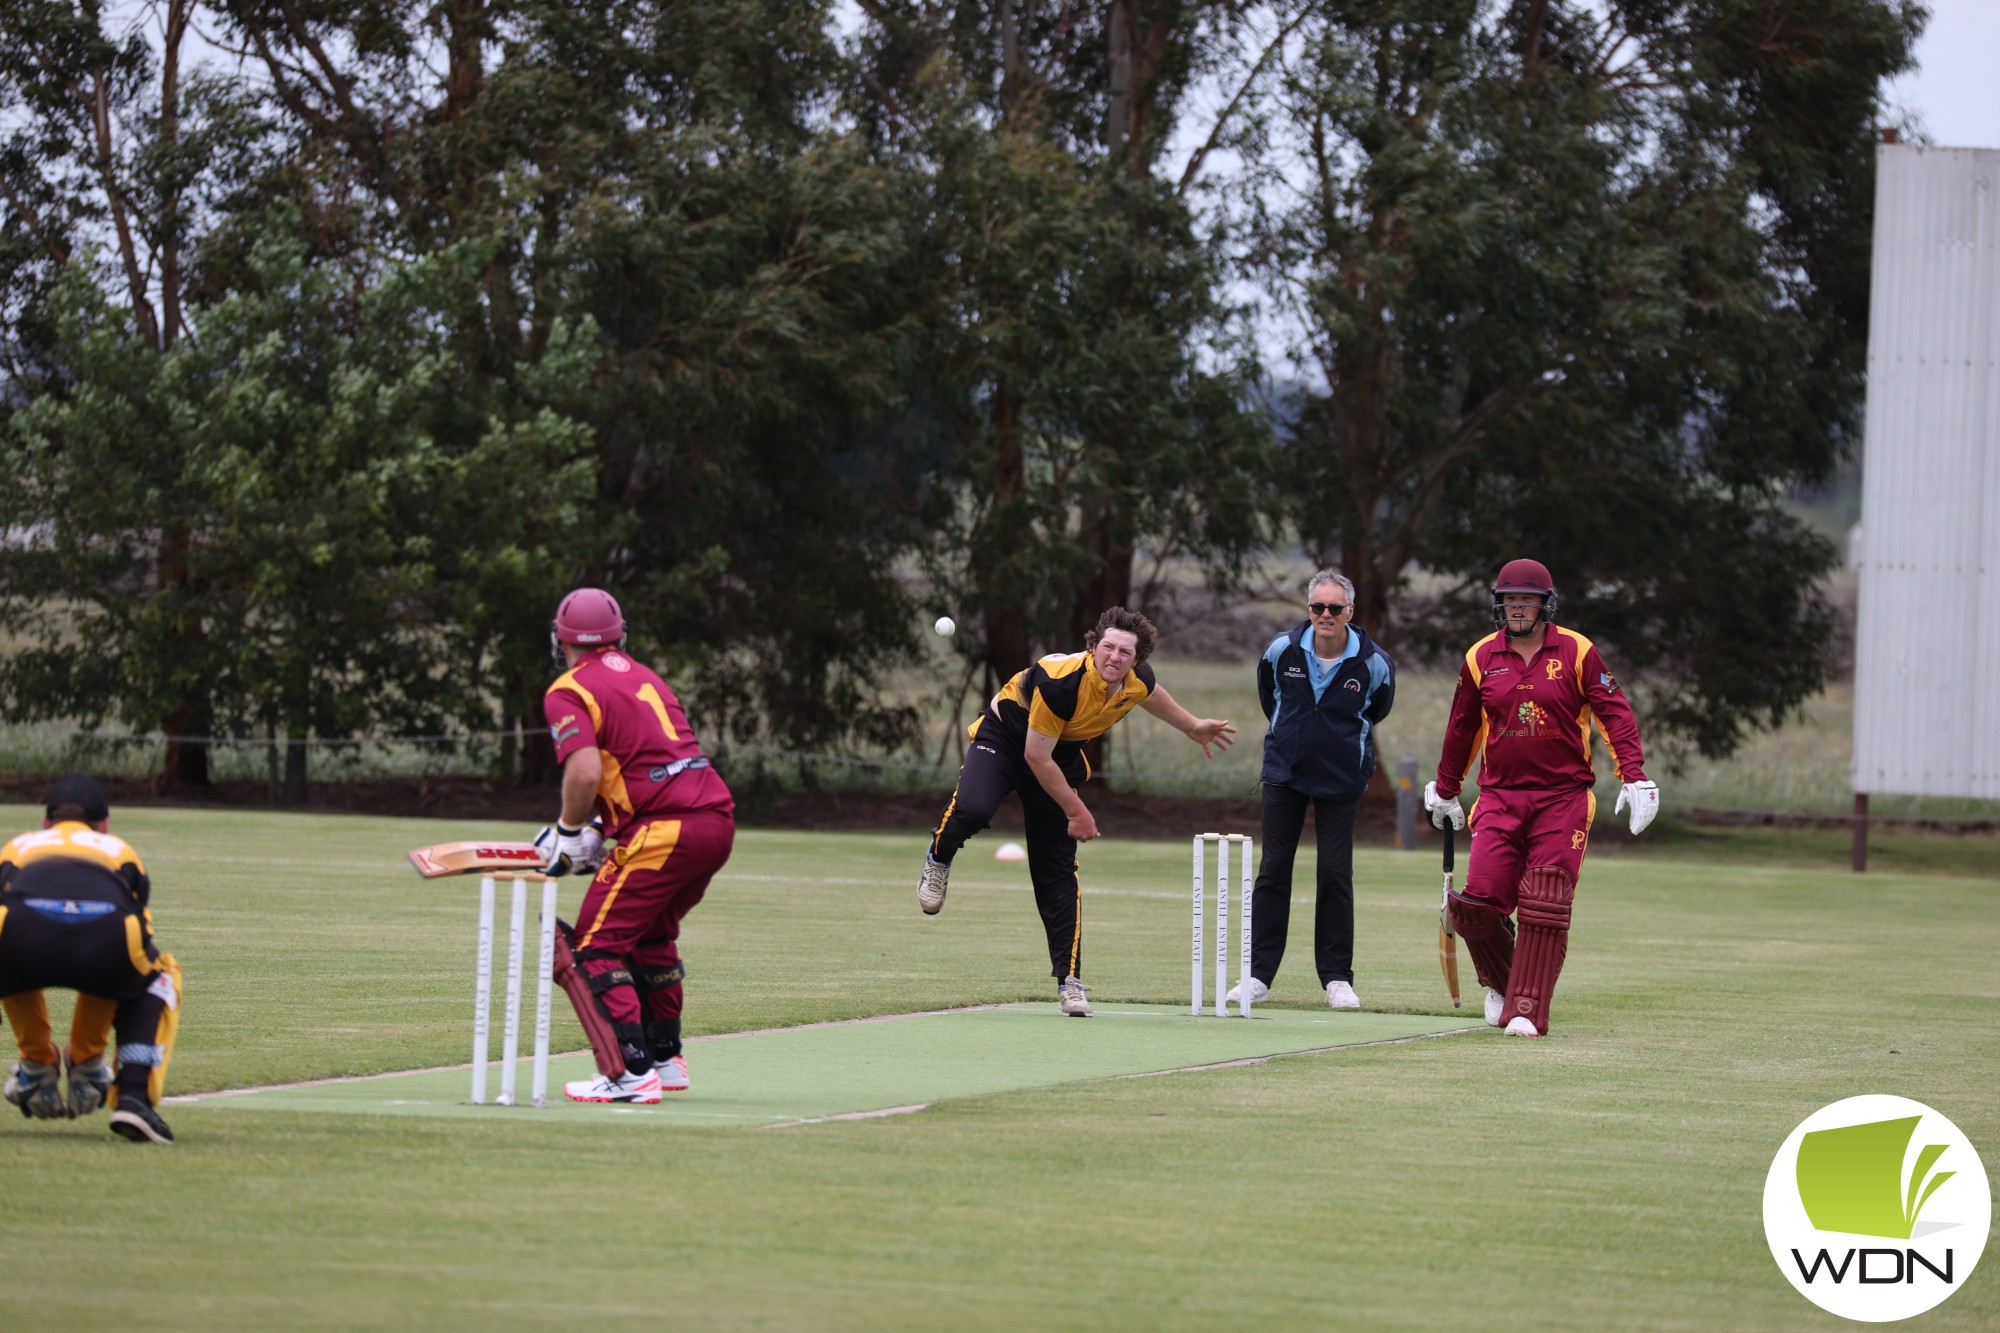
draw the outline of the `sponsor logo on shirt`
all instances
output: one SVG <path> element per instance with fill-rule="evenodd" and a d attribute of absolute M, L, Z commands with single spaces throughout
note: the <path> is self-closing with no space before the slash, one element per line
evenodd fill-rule
<path fill-rule="evenodd" d="M 1343 687 L 1347 690 L 1355 692 L 1361 692 L 1361 685 L 1358 679 L 1350 678 L 1344 682 Z"/>
<path fill-rule="evenodd" d="M 618 653 L 614 651 L 602 654 L 602 660 L 607 669 L 621 673 L 628 672 L 631 668 L 631 661 Z"/>
<path fill-rule="evenodd" d="M 1614 676 L 1608 672 L 1602 672 L 1600 676 L 1600 684 L 1610 692 L 1618 692 L 1619 688 L 1618 683 Z"/>

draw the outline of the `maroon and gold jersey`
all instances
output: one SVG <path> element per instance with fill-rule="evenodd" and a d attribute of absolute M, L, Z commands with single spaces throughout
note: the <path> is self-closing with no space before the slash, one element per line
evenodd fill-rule
<path fill-rule="evenodd" d="M 733 798 L 724 780 L 708 763 L 675 695 L 659 676 L 617 648 L 588 653 L 548 688 L 543 706 L 559 764 L 577 751 L 592 746 L 599 752 L 602 770 L 596 800 L 608 840 L 616 840 L 634 820 L 699 811 L 733 813 Z"/>
<path fill-rule="evenodd" d="M 1592 641 L 1566 628 L 1550 626 L 1541 649 L 1525 663 L 1499 632 L 1485 637 L 1466 652 L 1457 682 L 1435 779 L 1440 797 L 1457 795 L 1474 759 L 1481 758 L 1480 786 L 1537 789 L 1589 786 L 1595 781 L 1591 760 L 1592 727 L 1604 738 L 1620 782 L 1644 781 L 1643 756 L 1637 726 L 1627 700 Z"/>

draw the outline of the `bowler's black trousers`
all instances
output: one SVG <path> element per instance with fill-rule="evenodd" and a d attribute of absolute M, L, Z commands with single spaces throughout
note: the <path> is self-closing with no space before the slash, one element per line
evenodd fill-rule
<path fill-rule="evenodd" d="M 1317 890 L 1314 942 L 1315 962 L 1321 987 L 1334 980 L 1353 982 L 1353 895 L 1352 862 L 1353 831 L 1360 798 L 1309 797 L 1290 788 L 1266 783 L 1263 787 L 1262 852 L 1253 894 L 1252 975 L 1269 986 L 1275 979 L 1287 942 L 1295 855 L 1309 802 L 1315 807 L 1317 838 Z"/>
<path fill-rule="evenodd" d="M 976 737 L 969 747 L 951 802 L 933 836 L 931 858 L 948 865 L 970 836 L 987 827 L 1006 793 L 1017 790 L 1023 807 L 1028 863 L 1037 905 L 1045 927 L 1053 976 L 1059 982 L 1070 976 L 1081 976 L 1081 915 L 1075 839 L 1068 834 L 1068 816 L 1029 769 L 1024 758 Z M 1088 777 L 1080 758 L 1061 764 L 1065 778 L 1074 789 Z"/>

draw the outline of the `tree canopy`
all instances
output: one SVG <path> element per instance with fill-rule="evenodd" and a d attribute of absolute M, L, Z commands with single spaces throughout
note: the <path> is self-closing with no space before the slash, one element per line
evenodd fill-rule
<path fill-rule="evenodd" d="M 1362 623 L 1397 648 L 1437 649 L 1481 620 L 1483 582 L 1506 556 L 1532 552 L 1559 572 L 1568 611 L 1650 687 L 1653 716 L 1709 754 L 1780 718 L 1822 683 L 1829 614 L 1816 589 L 1832 553 L 1782 509 L 1786 488 L 1823 479 L 1854 440 L 1861 395 L 1873 157 L 1884 80 L 1908 65 L 1923 11 L 1899 0 L 1273 0 L 912 0 L 599 3 L 451 0 L 429 7 L 176 0 L 145 8 L 23 0 L 0 23 L 0 451 L 9 469 L 0 589 L 14 643 L 0 663 L 7 717 L 112 720 L 169 733 L 168 782 L 206 781 L 202 736 L 518 731 L 518 771 L 538 774 L 548 611 L 567 586 L 602 583 L 716 732 L 814 749 L 904 742 L 915 718 L 889 684 L 935 605 L 960 617 L 967 674 L 990 686 L 1038 652 L 1074 645 L 1106 604 L 1157 605 L 1160 561 L 1180 556 L 1225 586 L 1257 556 L 1292 543 L 1354 578 Z"/>

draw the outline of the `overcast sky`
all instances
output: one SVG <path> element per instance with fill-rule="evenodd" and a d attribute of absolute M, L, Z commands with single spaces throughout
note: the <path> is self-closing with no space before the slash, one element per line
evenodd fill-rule
<path fill-rule="evenodd" d="M 1921 70 L 1891 84 L 1889 100 L 1910 112 L 1933 142 L 1941 146 L 2000 148 L 2000 79 L 1996 79 L 1995 61 L 2000 52 L 2000 0 L 1927 0 L 1933 17 L 1916 50 Z"/>

